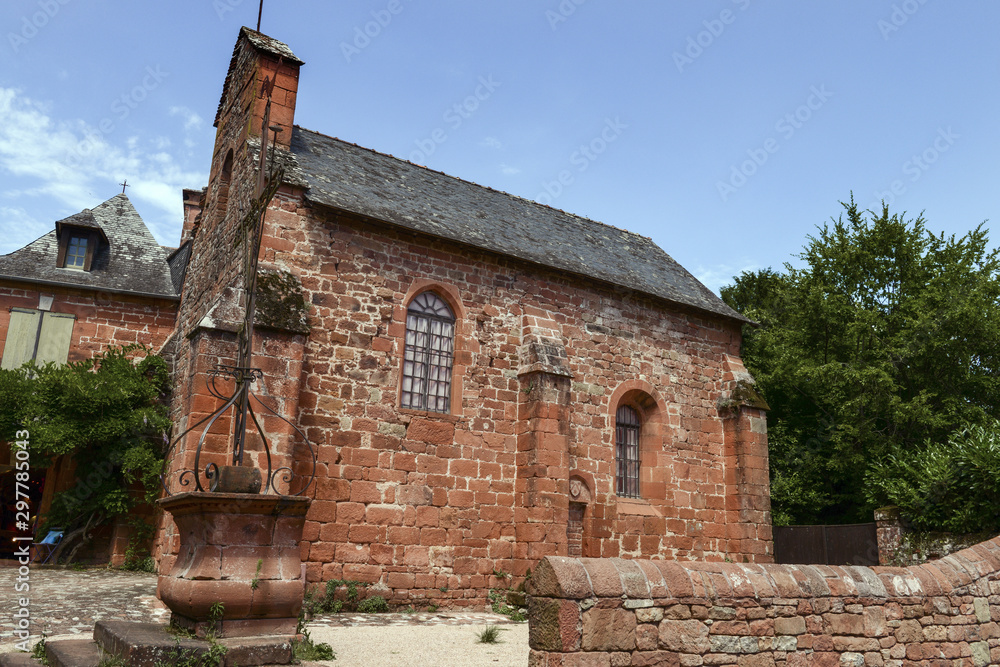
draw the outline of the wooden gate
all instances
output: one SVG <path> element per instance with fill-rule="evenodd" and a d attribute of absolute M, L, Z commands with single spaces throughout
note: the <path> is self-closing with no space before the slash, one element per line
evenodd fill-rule
<path fill-rule="evenodd" d="M 859 524 L 796 526 L 775 526 L 773 530 L 775 562 L 782 564 L 879 565 L 876 523 Z"/>

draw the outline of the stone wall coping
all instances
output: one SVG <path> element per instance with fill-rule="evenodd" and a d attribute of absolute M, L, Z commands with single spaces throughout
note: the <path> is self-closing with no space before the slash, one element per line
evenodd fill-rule
<path fill-rule="evenodd" d="M 660 560 L 635 560 L 615 558 L 579 558 L 547 556 L 541 560 L 531 576 L 527 591 L 533 596 L 568 599 L 603 598 L 678 600 L 689 598 L 720 600 L 739 598 L 779 598 L 791 600 L 830 597 L 871 598 L 902 598 L 949 595 L 958 589 L 968 587 L 1000 569 L 1000 536 L 926 564 L 902 568 L 888 567 L 758 564 L 719 562 L 684 562 Z"/>

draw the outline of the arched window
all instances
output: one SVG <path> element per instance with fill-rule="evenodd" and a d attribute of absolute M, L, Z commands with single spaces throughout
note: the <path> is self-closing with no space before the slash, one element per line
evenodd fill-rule
<path fill-rule="evenodd" d="M 616 492 L 619 497 L 639 498 L 640 440 L 640 420 L 638 412 L 633 408 L 627 405 L 622 405 L 617 409 L 616 418 Z"/>
<path fill-rule="evenodd" d="M 407 313 L 401 401 L 401 407 L 405 408 L 445 413 L 449 412 L 451 400 L 451 381 L 454 352 L 455 315 L 445 301 L 433 292 L 427 291 L 416 296 L 408 307 Z"/>

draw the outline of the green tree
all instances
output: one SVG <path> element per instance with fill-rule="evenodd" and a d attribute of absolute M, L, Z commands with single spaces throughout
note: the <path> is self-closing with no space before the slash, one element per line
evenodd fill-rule
<path fill-rule="evenodd" d="M 981 225 L 960 238 L 929 233 L 922 217 L 910 221 L 884 207 L 880 213 L 860 211 L 852 199 L 840 217 L 807 238 L 798 268 L 786 263 L 784 273 L 767 270 L 744 273 L 722 291 L 723 300 L 761 325 L 745 329 L 743 356 L 771 408 L 769 424 L 773 516 L 776 524 L 870 521 L 872 508 L 889 500 L 884 487 L 866 482 L 866 476 L 888 471 L 878 463 L 927 448 L 927 442 L 946 442 L 953 432 L 1000 416 L 1000 321 L 999 251 L 989 251 L 987 232 Z"/>
<path fill-rule="evenodd" d="M 129 511 L 139 502 L 152 502 L 158 495 L 163 453 L 171 424 L 165 399 L 170 384 L 167 362 L 142 345 L 111 347 L 93 358 L 64 365 L 50 364 L 38 367 L 30 363 L 16 370 L 0 370 L 0 438 L 13 441 L 16 430 L 28 430 L 32 468 L 43 468 L 65 454 L 76 462 L 74 486 L 55 495 L 46 522 L 48 526 L 59 526 L 66 531 L 60 550 L 73 547 L 67 560 L 88 540 L 91 529 Z M 136 486 L 140 493 L 130 493 L 129 486 Z"/>

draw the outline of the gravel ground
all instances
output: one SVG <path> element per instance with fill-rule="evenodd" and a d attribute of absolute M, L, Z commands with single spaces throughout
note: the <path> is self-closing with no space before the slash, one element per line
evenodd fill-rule
<path fill-rule="evenodd" d="M 307 625 L 314 643 L 327 642 L 333 647 L 337 660 L 309 663 L 337 667 L 392 665 L 412 667 L 524 667 L 528 660 L 528 628 L 526 623 L 514 624 L 506 617 L 487 612 L 441 611 L 436 613 L 342 614 L 317 617 Z M 62 638 L 92 637 L 94 623 L 102 618 L 166 623 L 170 614 L 155 597 L 156 575 L 101 569 L 78 571 L 33 566 L 30 577 L 31 630 L 35 640 L 42 632 L 52 641 Z M 15 651 L 14 620 L 11 616 L 22 593 L 15 593 L 17 568 L 0 567 L 0 653 Z M 476 642 L 477 634 L 489 624 L 501 626 L 500 644 L 481 644 Z"/>
<path fill-rule="evenodd" d="M 524 624 L 502 626 L 500 644 L 481 644 L 476 642 L 477 633 L 486 625 L 420 625 L 369 627 L 318 627 L 310 630 L 313 642 L 326 642 L 332 646 L 337 657 L 336 661 L 322 661 L 313 664 L 337 667 L 379 665 L 402 665 L 420 667 L 525 667 L 528 660 L 528 626 Z"/>

